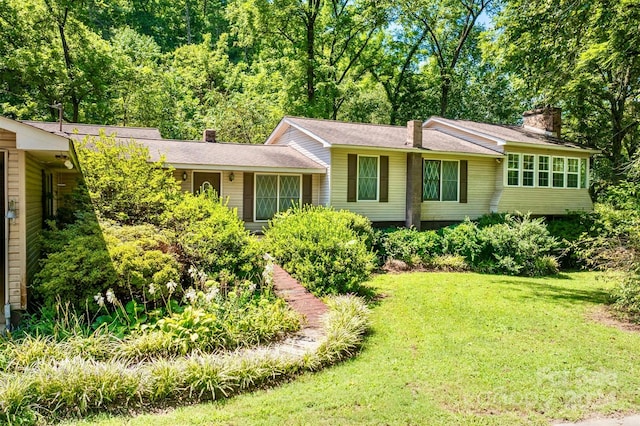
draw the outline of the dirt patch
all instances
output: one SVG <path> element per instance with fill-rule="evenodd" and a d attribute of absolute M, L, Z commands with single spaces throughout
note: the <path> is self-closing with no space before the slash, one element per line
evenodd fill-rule
<path fill-rule="evenodd" d="M 628 321 L 618 316 L 608 307 L 604 306 L 600 306 L 589 313 L 588 318 L 593 321 L 610 327 L 614 327 L 621 330 L 631 332 L 640 333 L 640 324 L 636 324 Z"/>

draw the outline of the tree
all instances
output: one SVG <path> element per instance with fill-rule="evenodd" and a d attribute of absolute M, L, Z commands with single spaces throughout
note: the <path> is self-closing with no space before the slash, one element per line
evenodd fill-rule
<path fill-rule="evenodd" d="M 499 43 L 510 71 L 521 75 L 523 83 L 534 100 L 543 103 L 557 103 L 565 108 L 567 136 L 592 147 L 602 149 L 606 162 L 600 169 L 602 178 L 618 180 L 623 176 L 626 162 L 638 152 L 640 112 L 640 36 L 638 30 L 640 19 L 640 4 L 639 0 L 576 2 L 565 0 L 556 2 L 515 0 L 508 3 L 499 20 Z M 605 169 L 611 169 L 611 174 L 606 173 Z"/>

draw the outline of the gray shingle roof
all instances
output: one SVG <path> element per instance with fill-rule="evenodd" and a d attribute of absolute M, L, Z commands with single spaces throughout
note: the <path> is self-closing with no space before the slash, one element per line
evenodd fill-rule
<path fill-rule="evenodd" d="M 71 123 L 63 123 L 62 132 L 70 136 L 74 134 L 83 135 L 99 135 L 101 130 L 108 135 L 115 134 L 122 138 L 162 139 L 159 129 L 155 128 L 126 127 L 118 126 L 110 126 L 89 124 Z M 59 134 L 59 123 L 55 122 L 21 121 L 25 124 L 53 133 Z"/>
<path fill-rule="evenodd" d="M 285 117 L 286 121 L 293 125 L 306 130 L 331 145 L 344 145 L 399 149 L 413 149 L 412 145 L 408 140 L 407 128 L 403 126 L 395 126 L 360 123 L 351 123 L 327 120 L 311 119 L 295 117 Z M 499 152 L 450 135 L 435 129 L 423 129 L 422 149 L 437 152 L 466 153 L 472 154 L 499 155 Z"/>
<path fill-rule="evenodd" d="M 522 127 L 510 125 L 491 124 L 471 121 L 467 120 L 456 120 L 437 117 L 432 117 L 432 119 L 448 124 L 466 129 L 509 142 L 517 142 L 528 143 L 536 145 L 559 146 L 579 149 L 583 147 L 558 138 L 528 130 Z"/>

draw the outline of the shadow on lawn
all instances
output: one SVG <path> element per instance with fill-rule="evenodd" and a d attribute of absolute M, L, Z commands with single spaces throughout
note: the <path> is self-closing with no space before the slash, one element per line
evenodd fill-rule
<path fill-rule="evenodd" d="M 540 299 L 544 298 L 563 303 L 572 304 L 580 303 L 583 304 L 609 304 L 609 296 L 607 292 L 601 289 L 594 289 L 578 288 L 561 285 L 552 284 L 551 282 L 542 282 L 538 279 L 534 280 L 528 280 L 523 278 L 516 280 L 508 280 L 504 279 L 495 281 L 506 287 L 511 291 L 517 293 L 517 297 L 521 299 Z M 574 280 L 569 276 L 554 276 L 553 279 Z"/>

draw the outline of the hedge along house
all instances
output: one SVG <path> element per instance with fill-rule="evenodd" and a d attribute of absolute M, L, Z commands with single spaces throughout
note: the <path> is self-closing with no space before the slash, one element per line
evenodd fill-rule
<path fill-rule="evenodd" d="M 505 126 L 433 117 L 425 122 L 411 121 L 406 127 L 350 123 L 291 117 L 285 117 L 268 138 L 265 144 L 290 146 L 327 168 L 327 174 L 319 178 L 319 203 L 353 211 L 365 215 L 377 225 L 402 225 L 419 227 L 434 227 L 494 212 L 529 212 L 535 215 L 563 215 L 570 211 L 589 211 L 593 206 L 588 192 L 589 156 L 597 152 L 560 140 L 560 109 L 544 108 L 525 113 L 523 126 Z"/>
<path fill-rule="evenodd" d="M 47 132 L 24 123 L 0 117 L 0 202 L 3 207 L 3 224 L 0 228 L 2 260 L 0 264 L 0 297 L 5 308 L 0 313 L 0 330 L 11 323 L 12 312 L 26 308 L 28 283 L 33 274 L 37 271 L 39 255 L 38 242 L 39 233 L 47 217 L 52 216 L 57 208 L 56 192 L 63 188 L 68 176 L 74 172 L 72 149 L 66 135 L 57 129 Z"/>

